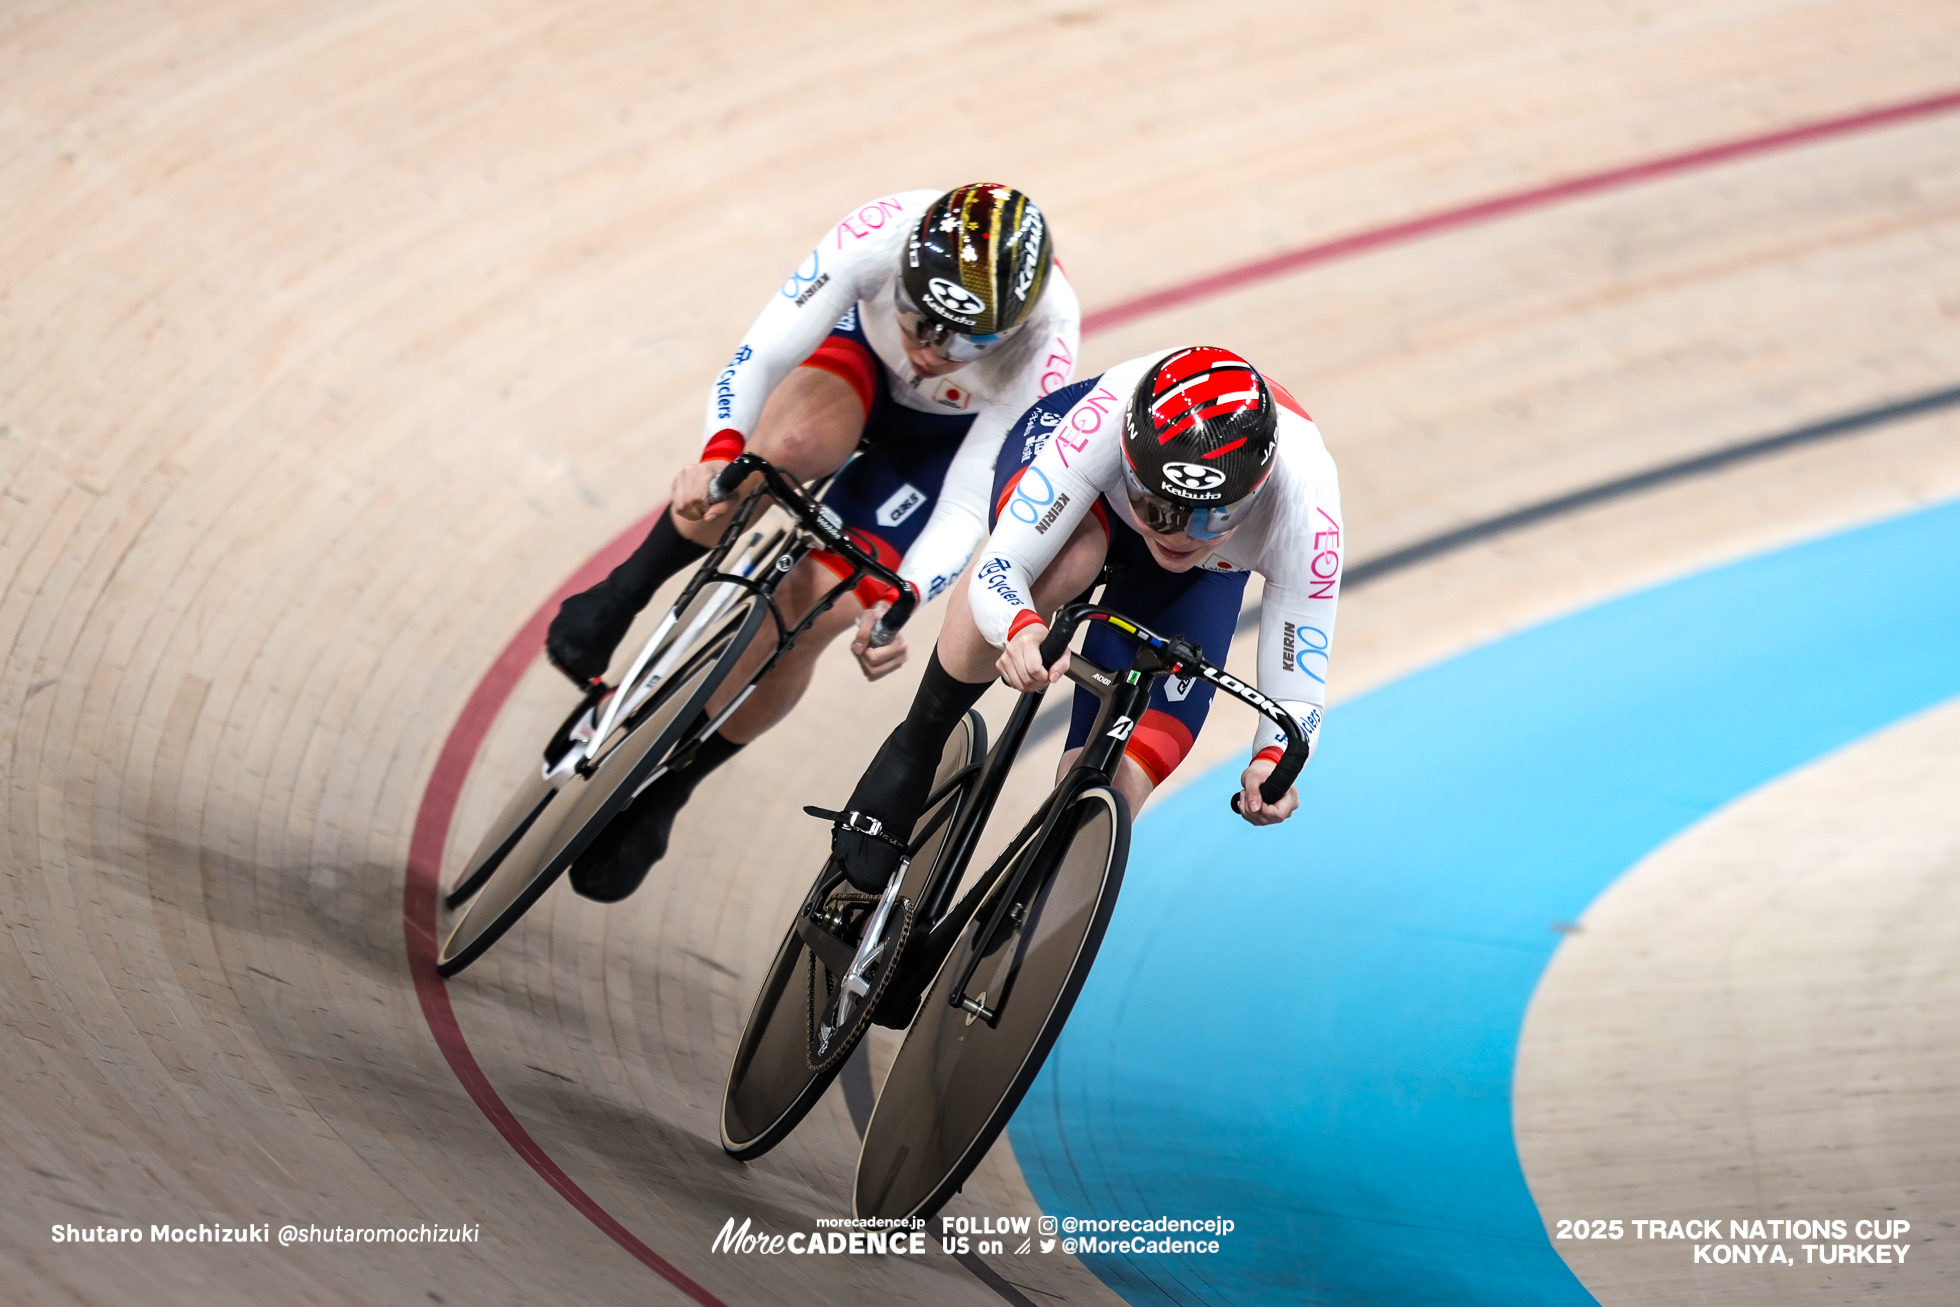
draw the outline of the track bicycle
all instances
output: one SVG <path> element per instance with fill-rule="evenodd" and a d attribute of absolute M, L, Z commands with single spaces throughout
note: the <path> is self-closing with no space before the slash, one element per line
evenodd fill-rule
<path fill-rule="evenodd" d="M 932 793 L 899 868 L 875 906 L 851 887 L 830 858 L 792 923 L 740 1040 L 724 1097 L 722 1145 L 739 1159 L 755 1157 L 789 1133 L 872 1023 L 906 1027 L 909 1031 L 866 1130 L 853 1205 L 860 1216 L 927 1216 L 958 1190 L 1011 1116 L 1061 1029 L 1102 939 L 1127 857 L 1130 813 L 1109 779 L 1158 676 L 1197 674 L 1270 717 L 1287 731 L 1290 747 L 1260 790 L 1271 802 L 1283 797 L 1305 760 L 1306 740 L 1285 709 L 1209 662 L 1182 638 L 1165 639 L 1096 604 L 1066 607 L 1043 644 L 1043 662 L 1052 666 L 1082 622 L 1105 621 L 1139 641 L 1131 667 L 1115 673 L 1073 654 L 1068 676 L 1104 700 L 1087 748 L 985 874 L 955 903 L 954 895 L 1046 689 L 1021 695 L 994 750 L 980 762 L 984 730 L 974 712 L 955 730 L 942 755 Z"/>
<path fill-rule="evenodd" d="M 443 904 L 461 911 L 438 952 L 437 972 L 452 977 L 486 951 L 537 901 L 631 800 L 669 770 L 688 764 L 699 744 L 717 731 L 813 622 L 869 575 L 896 587 L 899 598 L 874 626 L 871 644 L 886 645 L 908 620 L 918 601 L 910 587 L 848 537 L 838 517 L 808 490 L 753 452 L 744 452 L 711 482 L 709 503 L 726 501 L 754 474 L 760 480 L 738 507 L 717 545 L 707 555 L 616 686 L 596 681 L 547 742 L 542 755 L 478 845 Z M 842 557 L 853 569 L 792 625 L 776 602 L 775 591 L 807 555 L 820 549 Z M 773 622 L 775 647 L 738 690 L 712 705 L 749 646 Z M 773 501 L 791 520 L 772 532 L 749 529 L 765 505 Z"/>

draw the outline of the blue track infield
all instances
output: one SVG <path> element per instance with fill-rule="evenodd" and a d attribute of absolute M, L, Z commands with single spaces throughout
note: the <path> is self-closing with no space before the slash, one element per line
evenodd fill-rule
<path fill-rule="evenodd" d="M 1304 811 L 1280 829 L 1252 830 L 1226 810 L 1235 767 L 1192 784 L 1144 820 L 1103 952 L 1062 1039 L 1010 1127 L 1016 1155 L 1044 1212 L 1062 1217 L 1228 1217 L 1237 1224 L 1216 1255 L 1089 1255 L 1083 1260 L 1131 1303 L 1584 1305 L 1594 1301 L 1554 1251 L 1522 1174 L 1511 1132 L 1512 1070 L 1527 1004 L 1560 939 L 1551 923 L 1575 921 L 1606 887 L 1664 841 L 1752 789 L 1886 725 L 1960 694 L 1960 502 L 1736 563 L 1597 606 L 1456 657 L 1335 709 L 1302 788 Z"/>

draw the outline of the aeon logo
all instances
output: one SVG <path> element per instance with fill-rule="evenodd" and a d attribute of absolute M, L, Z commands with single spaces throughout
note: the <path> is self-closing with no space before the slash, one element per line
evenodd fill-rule
<path fill-rule="evenodd" d="M 1225 473 L 1216 468 L 1188 462 L 1169 462 L 1163 466 L 1163 475 L 1171 482 L 1184 490 L 1199 491 L 1212 489 L 1224 483 L 1226 479 Z"/>

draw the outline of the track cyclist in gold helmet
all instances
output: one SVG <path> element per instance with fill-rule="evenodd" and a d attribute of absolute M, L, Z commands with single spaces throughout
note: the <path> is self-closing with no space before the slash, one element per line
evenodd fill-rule
<path fill-rule="evenodd" d="M 660 584 L 698 560 L 720 536 L 731 505 L 706 502 L 712 476 L 747 448 L 804 481 L 837 473 L 824 498 L 858 542 L 893 568 L 926 601 L 947 590 L 983 538 L 995 457 L 1009 428 L 1029 405 L 1070 382 L 1078 350 L 1079 304 L 1055 258 L 1045 216 L 1024 194 L 986 182 L 946 192 L 912 191 L 871 200 L 842 218 L 772 295 L 709 392 L 702 459 L 674 477 L 670 504 L 636 552 L 598 585 L 565 601 L 546 635 L 548 658 L 582 687 L 604 676 L 614 650 Z M 869 581 L 819 619 L 685 768 L 667 773 L 638 796 L 572 867 L 569 878 L 579 894 L 608 903 L 630 894 L 665 851 L 675 816 L 701 779 L 788 714 L 805 691 L 822 648 L 855 624 L 853 650 L 866 677 L 875 681 L 902 665 L 903 640 L 871 649 L 869 628 L 891 597 Z M 794 622 L 850 568 L 821 552 L 806 560 L 777 594 Z"/>

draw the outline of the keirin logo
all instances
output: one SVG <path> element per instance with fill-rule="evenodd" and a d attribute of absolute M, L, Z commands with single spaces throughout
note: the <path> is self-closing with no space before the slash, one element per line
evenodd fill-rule
<path fill-rule="evenodd" d="M 1178 487 L 1193 491 L 1209 490 L 1223 484 L 1227 478 L 1220 469 L 1189 462 L 1169 462 L 1162 467 L 1165 478 Z"/>

